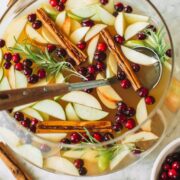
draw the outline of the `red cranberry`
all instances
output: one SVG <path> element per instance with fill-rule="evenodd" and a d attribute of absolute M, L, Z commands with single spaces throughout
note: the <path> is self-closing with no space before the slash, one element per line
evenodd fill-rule
<path fill-rule="evenodd" d="M 82 176 L 87 174 L 87 169 L 85 167 L 81 167 L 79 170 L 79 175 L 81 175 Z"/>
<path fill-rule="evenodd" d="M 36 126 L 30 126 L 29 128 L 31 132 L 35 133 L 36 131 Z"/>
<path fill-rule="evenodd" d="M 29 22 L 34 22 L 36 19 L 36 14 L 29 14 L 27 18 Z"/>
<path fill-rule="evenodd" d="M 125 124 L 125 127 L 128 129 L 133 129 L 135 126 L 135 120 L 131 118 L 130 119 L 129 118 Z"/>
<path fill-rule="evenodd" d="M 5 62 L 4 64 L 4 68 L 7 69 L 9 69 L 11 66 L 12 65 L 11 62 Z"/>
<path fill-rule="evenodd" d="M 15 69 L 19 71 L 22 71 L 24 69 L 23 64 L 19 62 L 20 63 L 16 63 L 15 65 Z"/>
<path fill-rule="evenodd" d="M 107 4 L 109 0 L 100 0 L 100 2 L 102 5 L 106 5 Z"/>
<path fill-rule="evenodd" d="M 39 79 L 38 75 L 34 74 L 32 74 L 32 75 L 28 77 L 28 83 L 33 84 L 37 83 Z"/>
<path fill-rule="evenodd" d="M 127 79 L 125 79 L 121 81 L 120 84 L 122 88 L 127 89 L 131 87 L 131 82 Z"/>
<path fill-rule="evenodd" d="M 57 10 L 61 12 L 62 11 L 66 8 L 65 7 L 63 3 L 59 2 L 59 3 L 56 7 Z"/>
<path fill-rule="evenodd" d="M 92 93 L 93 92 L 93 88 L 89 89 L 83 89 L 84 92 L 88 93 Z"/>
<path fill-rule="evenodd" d="M 116 115 L 115 122 L 119 124 L 124 124 L 127 120 L 126 116 L 123 114 L 118 114 L 120 115 Z"/>
<path fill-rule="evenodd" d="M 172 168 L 176 170 L 180 170 L 180 161 L 175 161 L 174 163 L 173 161 Z"/>
<path fill-rule="evenodd" d="M 134 72 L 139 72 L 140 70 L 140 65 L 136 64 L 133 64 L 131 65 Z"/>
<path fill-rule="evenodd" d="M 71 141 L 67 138 L 65 138 L 61 140 L 61 143 L 67 144 L 71 144 Z"/>
<path fill-rule="evenodd" d="M 96 66 L 95 65 L 91 65 L 87 68 L 88 70 L 89 75 L 90 74 L 94 74 L 96 71 Z"/>
<path fill-rule="evenodd" d="M 118 103 L 118 110 L 120 113 L 124 113 L 127 109 L 128 108 L 126 104 L 122 101 L 121 101 L 119 102 Z"/>
<path fill-rule="evenodd" d="M 124 11 L 127 13 L 132 13 L 133 10 L 131 6 L 127 5 L 129 6 L 125 6 L 124 9 Z"/>
<path fill-rule="evenodd" d="M 33 126 L 37 125 L 38 121 L 37 119 L 33 118 L 31 121 L 31 126 Z"/>
<path fill-rule="evenodd" d="M 4 59 L 7 61 L 11 61 L 12 57 L 12 54 L 9 52 L 8 52 L 4 54 Z"/>
<path fill-rule="evenodd" d="M 5 45 L 5 40 L 1 39 L 0 40 L 0 48 L 3 48 Z"/>
<path fill-rule="evenodd" d="M 144 40 L 148 37 L 147 36 L 144 32 L 140 32 L 137 34 L 137 38 L 140 40 Z"/>
<path fill-rule="evenodd" d="M 38 71 L 38 75 L 39 79 L 42 79 L 46 77 L 46 71 L 43 69 L 39 69 Z"/>
<path fill-rule="evenodd" d="M 105 52 L 107 50 L 107 46 L 106 43 L 102 42 L 100 43 L 98 43 L 97 48 L 98 51 Z"/>
<path fill-rule="evenodd" d="M 18 121 L 23 121 L 24 119 L 24 114 L 23 113 L 18 111 L 19 112 L 15 112 L 14 114 L 14 118 Z"/>
<path fill-rule="evenodd" d="M 96 63 L 96 69 L 101 72 L 101 71 L 105 70 L 106 66 L 103 62 L 100 61 Z"/>
<path fill-rule="evenodd" d="M 68 0 L 61 0 L 58 2 L 65 4 L 67 1 Z"/>
<path fill-rule="evenodd" d="M 39 20 L 37 20 L 32 23 L 32 27 L 35 29 L 39 29 L 42 25 L 42 22 Z"/>
<path fill-rule="evenodd" d="M 26 76 L 30 76 L 32 73 L 32 69 L 28 67 L 24 67 L 24 75 Z"/>
<path fill-rule="evenodd" d="M 145 99 L 146 104 L 151 105 L 155 103 L 155 98 L 152 96 L 147 96 Z"/>
<path fill-rule="evenodd" d="M 12 57 L 12 61 L 15 63 L 18 63 L 20 61 L 20 57 L 19 53 L 15 53 Z"/>
<path fill-rule="evenodd" d="M 100 142 L 101 142 L 103 138 L 101 134 L 99 133 L 94 133 L 93 136 L 93 138 Z"/>
<path fill-rule="evenodd" d="M 24 67 L 31 67 L 33 63 L 32 62 L 30 59 L 25 59 L 23 62 Z"/>
<path fill-rule="evenodd" d="M 160 175 L 160 180 L 168 180 L 169 179 L 167 173 L 166 172 L 162 172 Z"/>
<path fill-rule="evenodd" d="M 114 41 L 119 44 L 123 44 L 125 40 L 123 36 L 117 34 L 117 35 L 114 36 Z"/>
<path fill-rule="evenodd" d="M 171 169 L 171 166 L 167 163 L 165 163 L 162 168 L 163 168 L 164 171 L 169 171 L 167 170 Z"/>
<path fill-rule="evenodd" d="M 129 117 L 133 117 L 134 116 L 136 112 L 134 108 L 130 107 L 129 106 L 125 112 L 125 114 Z"/>
<path fill-rule="evenodd" d="M 114 7 L 116 11 L 121 12 L 124 10 L 124 5 L 123 4 L 119 2 L 120 3 L 116 3 Z"/>
<path fill-rule="evenodd" d="M 138 95 L 141 97 L 147 97 L 149 93 L 149 90 L 147 88 L 143 87 L 141 87 L 138 91 Z"/>
<path fill-rule="evenodd" d="M 172 49 L 168 49 L 166 52 L 166 54 L 168 57 L 172 57 Z"/>
<path fill-rule="evenodd" d="M 74 165 L 77 169 L 81 169 L 79 168 L 83 167 L 84 163 L 85 162 L 81 159 L 77 159 L 75 160 L 74 161 Z"/>
<path fill-rule="evenodd" d="M 117 75 L 117 79 L 120 80 L 124 80 L 126 77 L 126 75 L 124 71 L 120 70 L 121 71 L 118 71 Z"/>
<path fill-rule="evenodd" d="M 174 169 L 170 169 L 168 172 L 168 174 L 169 178 L 176 179 L 180 176 L 179 175 L 178 172 Z"/>
<path fill-rule="evenodd" d="M 67 54 L 66 50 L 62 48 L 58 48 L 56 51 L 57 56 L 60 57 L 65 57 Z"/>
<path fill-rule="evenodd" d="M 50 44 L 48 44 L 47 47 L 48 52 L 51 53 L 56 49 L 56 45 Z"/>
<path fill-rule="evenodd" d="M 153 32 L 157 32 L 157 30 L 155 26 L 151 25 L 150 25 L 146 28 L 152 30 Z"/>
<path fill-rule="evenodd" d="M 70 135 L 70 139 L 72 143 L 79 143 L 81 139 L 81 136 L 76 132 L 75 132 Z"/>
<path fill-rule="evenodd" d="M 86 42 L 85 41 L 82 41 L 78 42 L 77 46 L 80 50 L 84 50 L 86 47 Z"/>
<path fill-rule="evenodd" d="M 40 149 L 42 152 L 46 153 L 50 151 L 51 149 L 51 147 L 46 144 L 41 144 Z"/>
<path fill-rule="evenodd" d="M 121 124 L 115 123 L 112 128 L 113 130 L 117 132 L 121 130 L 122 129 L 122 125 Z"/>
<path fill-rule="evenodd" d="M 103 141 L 108 141 L 112 139 L 114 139 L 114 138 L 113 134 L 109 133 L 105 133 L 103 137 Z"/>
<path fill-rule="evenodd" d="M 31 123 L 30 119 L 29 118 L 25 118 L 22 122 L 21 120 L 21 125 L 27 128 L 29 128 Z"/>
<path fill-rule="evenodd" d="M 83 67 L 81 67 L 78 69 L 78 73 L 84 76 L 88 75 L 87 74 L 87 68 Z"/>
<path fill-rule="evenodd" d="M 107 56 L 106 57 L 106 53 L 102 52 L 96 52 L 94 56 L 94 60 L 99 61 L 104 61 L 105 60 Z"/>
<path fill-rule="evenodd" d="M 86 77 L 87 81 L 91 81 L 96 79 L 95 78 L 93 74 L 87 74 Z"/>
<path fill-rule="evenodd" d="M 166 158 L 166 162 L 170 164 L 173 163 L 174 160 L 172 156 L 167 156 Z"/>
<path fill-rule="evenodd" d="M 86 19 L 82 21 L 81 24 L 83 27 L 90 27 L 94 26 L 94 21 L 93 21 L 89 19 Z"/>
<path fill-rule="evenodd" d="M 49 2 L 52 7 L 56 7 L 58 5 L 59 1 L 57 0 L 50 0 Z"/>
<path fill-rule="evenodd" d="M 74 66 L 76 65 L 76 62 L 74 61 L 75 60 L 69 57 L 66 59 L 66 62 L 70 63 L 73 67 Z"/>

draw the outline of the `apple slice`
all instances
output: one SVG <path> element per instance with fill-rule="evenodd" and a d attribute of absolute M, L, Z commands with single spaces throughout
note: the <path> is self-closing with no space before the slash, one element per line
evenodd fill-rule
<path fill-rule="evenodd" d="M 68 12 L 67 15 L 69 17 L 73 20 L 82 21 L 83 19 L 83 18 L 73 14 L 74 13 Z"/>
<path fill-rule="evenodd" d="M 116 109 L 117 108 L 117 104 L 114 102 L 109 100 L 105 97 L 97 90 L 97 92 L 98 96 L 101 101 L 107 108 L 112 109 Z"/>
<path fill-rule="evenodd" d="M 58 43 L 55 39 L 43 25 L 42 29 L 41 33 L 42 31 L 42 35 L 47 42 L 49 43 L 58 45 Z"/>
<path fill-rule="evenodd" d="M 89 27 L 82 27 L 78 29 L 73 32 L 70 36 L 71 41 L 75 43 L 76 44 L 82 40 L 85 36 L 89 30 L 91 28 Z"/>
<path fill-rule="evenodd" d="M 52 19 L 55 20 L 57 16 L 59 13 L 56 9 L 51 6 L 49 5 L 51 4 L 46 4 L 48 3 L 44 4 L 43 5 L 42 7 Z"/>
<path fill-rule="evenodd" d="M 115 20 L 115 25 L 114 23 L 115 29 L 116 31 L 119 35 L 124 36 L 124 32 L 126 27 L 126 21 L 125 23 L 124 13 L 122 12 L 120 13 L 119 13 Z"/>
<path fill-rule="evenodd" d="M 105 28 L 108 26 L 104 24 L 97 24 L 93 26 L 88 32 L 85 37 L 85 41 L 88 41 L 99 33 Z"/>
<path fill-rule="evenodd" d="M 79 174 L 78 170 L 73 164 L 73 163 L 66 159 L 58 156 L 52 156 L 54 157 L 50 157 L 46 159 L 45 158 L 44 167 L 46 168 L 54 170 L 59 172 L 66 173 L 72 175 L 78 176 Z"/>
<path fill-rule="evenodd" d="M 81 119 L 91 121 L 100 120 L 106 117 L 109 113 L 101 110 L 86 106 L 79 104 L 73 103 L 73 104 L 75 111 L 77 114 Z"/>
<path fill-rule="evenodd" d="M 61 83 L 65 82 L 65 79 L 62 73 L 59 73 L 55 78 L 55 82 L 57 83 Z"/>
<path fill-rule="evenodd" d="M 158 62 L 158 60 L 152 57 L 150 57 L 144 54 L 130 48 L 123 46 L 121 46 L 121 48 L 124 54 L 127 58 L 130 61 L 134 63 L 140 64 L 145 66 L 149 66 L 154 64 Z"/>
<path fill-rule="evenodd" d="M 99 39 L 99 35 L 96 36 L 90 40 L 90 41 L 87 48 L 88 60 L 89 64 L 92 64 L 93 63 L 94 55 L 96 51 L 97 46 Z"/>
<path fill-rule="evenodd" d="M 32 108 L 28 107 L 29 108 L 26 108 L 20 111 L 23 113 L 27 115 L 40 121 L 43 121 L 43 118 L 39 112 Z"/>
<path fill-rule="evenodd" d="M 95 14 L 95 15 L 91 17 L 91 21 L 92 20 L 96 22 L 102 21 L 101 20 L 101 19 L 98 13 Z"/>
<path fill-rule="evenodd" d="M 42 117 L 44 121 L 50 120 L 49 119 L 49 115 L 43 112 L 40 112 L 38 111 Z"/>
<path fill-rule="evenodd" d="M 0 50 L 0 66 L 3 60 L 3 53 L 1 49 Z"/>
<path fill-rule="evenodd" d="M 8 77 L 3 77 L 3 78 L 0 83 L 0 91 L 6 90 L 10 90 L 11 89 L 9 83 L 8 79 L 6 78 Z"/>
<path fill-rule="evenodd" d="M 157 138 L 159 137 L 151 132 L 142 131 L 128 136 L 123 140 L 124 145 L 126 143 L 135 143 L 141 141 L 147 141 L 159 139 Z"/>
<path fill-rule="evenodd" d="M 136 109 L 136 117 L 138 124 L 140 124 L 144 122 L 148 117 L 147 107 L 146 106 L 145 100 L 143 97 L 139 102 Z M 149 119 L 142 127 L 141 125 L 141 129 L 145 131 L 151 131 L 151 128 L 152 120 Z"/>
<path fill-rule="evenodd" d="M 79 104 L 86 106 L 87 106 L 98 109 L 102 110 L 102 108 L 98 100 L 93 96 L 85 92 L 79 91 L 74 91 L 70 92 L 64 95 L 61 99 L 64 101 L 71 102 Z"/>
<path fill-rule="evenodd" d="M 29 87 L 33 87 L 44 86 L 50 84 L 54 77 L 52 76 L 48 76 L 48 77 L 38 81 L 37 83 L 29 85 Z"/>
<path fill-rule="evenodd" d="M 15 71 L 14 66 L 11 66 L 8 72 L 8 77 L 9 83 L 12 89 L 15 89 L 16 88 L 16 84 L 15 81 L 16 83 L 15 76 Z"/>
<path fill-rule="evenodd" d="M 19 71 L 15 70 L 15 87 L 18 88 L 26 88 L 28 84 L 26 76 Z"/>
<path fill-rule="evenodd" d="M 61 27 L 62 27 L 63 23 L 64 24 L 66 17 L 66 11 L 62 11 L 64 12 L 59 13 L 57 17 L 56 16 L 56 21 L 55 21 L 58 26 Z"/>
<path fill-rule="evenodd" d="M 36 135 L 44 139 L 55 142 L 61 142 L 59 141 L 67 136 L 67 133 L 36 133 Z"/>
<path fill-rule="evenodd" d="M 81 25 L 78 21 L 71 19 L 71 32 L 73 32 L 81 27 Z"/>
<path fill-rule="evenodd" d="M 117 102 L 122 100 L 122 99 L 110 85 L 106 85 L 108 86 L 97 87 L 97 90 L 105 97 L 109 100 L 112 101 Z M 100 73 L 96 76 L 96 80 L 104 79 L 104 78 Z"/>
<path fill-rule="evenodd" d="M 43 44 L 47 44 L 47 41 L 40 35 L 42 34 L 40 34 L 35 30 L 32 28 L 30 24 L 27 24 L 26 27 L 26 33 L 29 37 L 31 39 L 39 43 Z"/>
<path fill-rule="evenodd" d="M 68 36 L 69 36 L 71 27 L 71 20 L 68 16 L 65 20 L 64 24 L 62 25 L 62 29 L 64 33 Z"/>
<path fill-rule="evenodd" d="M 136 14 L 128 13 L 124 13 L 125 19 L 128 24 L 132 24 L 138 22 L 148 22 L 150 18 L 147 16 L 140 15 Z"/>
<path fill-rule="evenodd" d="M 109 13 L 113 14 L 114 10 L 114 0 L 109 0 L 107 4 L 102 7 L 107 10 Z"/>
<path fill-rule="evenodd" d="M 34 103 L 30 103 L 23 105 L 15 107 L 12 112 L 16 112 L 24 109 L 32 106 L 37 102 L 32 102 Z"/>
<path fill-rule="evenodd" d="M 1 81 L 2 80 L 4 75 L 4 71 L 2 67 L 0 67 L 0 83 Z"/>
<path fill-rule="evenodd" d="M 78 121 L 80 120 L 75 111 L 74 108 L 71 103 L 68 103 L 65 109 L 66 114 L 67 118 L 67 120 Z"/>
<path fill-rule="evenodd" d="M 142 40 L 130 40 L 124 43 L 126 44 L 123 45 L 133 48 L 137 47 L 141 47 L 145 46 L 145 44 Z"/>
<path fill-rule="evenodd" d="M 124 36 L 126 40 L 127 40 L 133 37 L 139 32 L 145 29 L 149 24 L 148 22 L 137 22 L 135 23 L 134 23 L 130 25 L 126 28 L 125 35 Z"/>
<path fill-rule="evenodd" d="M 110 78 L 116 75 L 113 73 L 109 64 L 107 64 L 106 73 L 106 78 Z"/>
<path fill-rule="evenodd" d="M 109 65 L 111 70 L 116 76 L 117 74 L 118 68 L 118 64 L 115 58 L 111 52 L 110 51 L 107 61 L 108 67 Z"/>
<path fill-rule="evenodd" d="M 98 9 L 97 10 L 99 15 L 102 22 L 110 26 L 113 26 L 115 22 L 115 17 L 106 10 L 99 6 L 98 5 Z"/>
<path fill-rule="evenodd" d="M 41 112 L 47 113 L 47 114 L 51 116 L 62 120 L 66 120 L 65 114 L 63 109 L 61 105 L 58 103 L 52 100 L 42 100 L 44 101 L 37 102 L 34 106 L 33 104 L 33 108 Z"/>

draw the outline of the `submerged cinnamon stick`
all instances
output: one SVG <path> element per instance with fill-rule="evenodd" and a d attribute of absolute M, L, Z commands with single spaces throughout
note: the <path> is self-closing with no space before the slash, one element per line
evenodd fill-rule
<path fill-rule="evenodd" d="M 5 145 L 1 142 L 0 143 L 0 159 L 3 160 L 3 161 L 7 166 L 12 173 L 14 177 L 18 180 L 32 180 L 32 179 L 22 168 L 17 162 L 16 158 L 15 157 L 12 153 L 10 149 Z"/>
<path fill-rule="evenodd" d="M 87 59 L 87 55 L 82 52 L 77 46 L 73 44 L 59 28 L 55 23 L 50 17 L 48 17 L 47 13 L 41 8 L 37 10 L 37 14 L 38 18 L 42 21 L 43 25 L 46 27 L 49 32 L 57 41 L 62 48 L 66 49 L 67 52 L 70 57 L 74 59 L 77 65 L 78 65 L 82 62 L 86 61 Z"/>
<path fill-rule="evenodd" d="M 91 132 L 112 132 L 112 126 L 111 121 L 39 121 L 36 128 L 36 133 L 59 133 L 80 132 L 85 132 L 85 130 L 84 128 L 88 129 Z"/>
<path fill-rule="evenodd" d="M 121 47 L 120 47 L 114 43 L 114 42 L 110 33 L 107 29 L 105 29 L 101 31 L 101 35 L 106 43 L 110 51 L 114 56 L 118 63 L 120 67 L 126 74 L 131 83 L 134 90 L 137 91 L 141 86 L 141 84 L 136 75 L 133 71 L 130 64 L 128 60 L 123 53 L 121 49 Z"/>

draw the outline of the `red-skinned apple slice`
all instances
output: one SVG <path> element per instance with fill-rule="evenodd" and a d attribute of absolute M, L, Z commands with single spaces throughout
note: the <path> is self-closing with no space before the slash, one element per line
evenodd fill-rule
<path fill-rule="evenodd" d="M 126 24 L 124 16 L 124 13 L 122 12 L 120 13 L 119 13 L 115 20 L 115 25 L 114 23 L 115 29 L 116 31 L 119 35 L 124 36 L 125 28 L 126 28 Z"/>
<path fill-rule="evenodd" d="M 149 18 L 150 17 L 141 15 L 129 13 L 124 13 L 125 19 L 128 24 L 132 24 L 138 22 L 148 22 L 149 20 Z"/>
<path fill-rule="evenodd" d="M 65 20 L 64 24 L 62 25 L 62 29 L 64 33 L 68 36 L 69 36 L 71 28 L 71 20 L 68 16 Z"/>

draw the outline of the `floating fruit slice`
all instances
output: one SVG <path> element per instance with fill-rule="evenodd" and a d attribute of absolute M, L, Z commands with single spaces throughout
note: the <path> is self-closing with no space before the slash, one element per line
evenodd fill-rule
<path fill-rule="evenodd" d="M 106 71 L 106 78 L 110 78 L 114 76 L 115 75 L 112 71 L 110 66 L 108 62 L 107 64 Z"/>
<path fill-rule="evenodd" d="M 53 117 L 57 118 L 61 120 L 66 120 L 65 114 L 63 109 L 61 105 L 58 103 L 52 100 L 45 100 L 41 101 L 37 103 L 34 106 L 33 104 L 33 108 L 41 112 L 47 113 L 49 115 Z"/>
<path fill-rule="evenodd" d="M 71 103 L 68 103 L 65 109 L 66 114 L 67 118 L 67 120 L 76 121 L 80 120 L 75 111 L 74 108 Z"/>
<path fill-rule="evenodd" d="M 95 15 L 91 17 L 91 21 L 92 20 L 96 22 L 102 21 L 101 20 L 101 19 L 98 13 L 95 14 Z"/>
<path fill-rule="evenodd" d="M 67 15 L 69 17 L 72 19 L 79 21 L 82 21 L 83 19 L 83 18 L 73 14 L 73 13 L 68 12 Z"/>
<path fill-rule="evenodd" d="M 61 83 L 65 82 L 65 79 L 62 73 L 59 73 L 55 78 L 55 82 L 57 83 Z"/>
<path fill-rule="evenodd" d="M 126 42 L 125 43 L 124 45 L 132 48 L 139 47 L 144 47 L 145 45 L 145 43 L 141 40 L 130 40 Z"/>
<path fill-rule="evenodd" d="M 15 71 L 14 66 L 11 66 L 8 72 L 8 77 L 9 83 L 12 89 L 15 89 L 16 88 L 16 84 L 15 81 L 16 83 L 15 76 Z"/>
<path fill-rule="evenodd" d="M 134 63 L 135 63 L 147 66 L 152 65 L 158 62 L 158 60 L 153 57 L 151 57 L 137 51 L 124 46 L 121 46 L 122 50 L 124 54 L 127 58 L 130 61 Z"/>
<path fill-rule="evenodd" d="M 30 103 L 23 105 L 15 107 L 12 112 L 16 112 L 24 109 L 32 106 L 37 102 L 32 102 L 34 103 Z"/>
<path fill-rule="evenodd" d="M 57 16 L 59 13 L 56 9 L 52 7 L 48 4 L 46 3 L 45 5 L 44 3 L 42 7 L 52 19 L 55 20 Z"/>
<path fill-rule="evenodd" d="M 78 21 L 71 19 L 71 32 L 73 32 L 81 27 L 81 25 Z"/>
<path fill-rule="evenodd" d="M 57 17 L 56 16 L 56 21 L 55 21 L 58 26 L 61 27 L 62 27 L 63 23 L 64 24 L 66 17 L 66 11 L 62 11 L 64 12 L 59 13 Z"/>
<path fill-rule="evenodd" d="M 55 142 L 61 142 L 59 141 L 67 136 L 67 134 L 65 133 L 37 133 L 36 135 L 47 140 Z"/>
<path fill-rule="evenodd" d="M 115 29 L 118 34 L 122 36 L 124 36 L 124 32 L 126 27 L 126 21 L 125 23 L 124 13 L 122 12 L 120 13 L 119 13 L 115 20 L 115 24 L 113 25 L 115 25 Z"/>
<path fill-rule="evenodd" d="M 45 158 L 44 167 L 46 168 L 54 170 L 59 172 L 66 173 L 72 175 L 78 176 L 79 174 L 78 170 L 75 167 L 70 161 L 64 158 L 57 156 L 53 156 L 55 157 L 50 157 L 46 159 Z"/>
<path fill-rule="evenodd" d="M 101 110 L 86 106 L 79 104 L 73 103 L 74 108 L 77 114 L 81 119 L 86 120 L 92 121 L 99 120 L 100 120 L 106 117 L 109 113 Z"/>
<path fill-rule="evenodd" d="M 8 77 L 3 77 L 0 83 L 0 89 L 1 91 L 6 90 L 10 90 L 11 88 L 9 84 L 9 82 L 7 78 Z"/>
<path fill-rule="evenodd" d="M 2 80 L 4 75 L 4 71 L 2 67 L 0 67 L 0 83 L 1 81 Z"/>
<path fill-rule="evenodd" d="M 15 70 L 15 87 L 18 88 L 23 88 L 27 87 L 27 83 L 28 84 L 26 76 L 19 71 Z"/>
<path fill-rule="evenodd" d="M 1 49 L 0 50 L 0 65 L 1 65 L 3 58 L 3 53 Z"/>
<path fill-rule="evenodd" d="M 111 66 L 110 67 L 110 68 L 115 75 L 117 75 L 118 67 L 118 65 L 116 60 L 112 53 L 110 51 L 107 61 L 107 65 Z"/>
<path fill-rule="evenodd" d="M 38 111 L 42 117 L 44 121 L 50 120 L 49 119 L 49 115 L 43 112 L 40 112 Z"/>
<path fill-rule="evenodd" d="M 71 28 L 71 20 L 68 16 L 65 20 L 64 24 L 62 25 L 62 29 L 64 33 L 68 36 L 69 36 Z"/>
<path fill-rule="evenodd" d="M 149 20 L 149 18 L 150 17 L 141 15 L 129 13 L 124 13 L 126 22 L 129 24 L 132 24 L 138 22 L 148 22 Z"/>
<path fill-rule="evenodd" d="M 109 13 L 113 14 L 114 10 L 114 0 L 109 0 L 107 4 L 102 7 L 107 10 Z"/>
<path fill-rule="evenodd" d="M 92 107 L 98 109 L 100 109 L 101 111 L 102 108 L 98 100 L 93 96 L 87 93 L 80 91 L 73 91 L 71 92 L 70 92 L 64 95 L 61 99 L 64 101 L 71 102 L 79 104 L 86 106 Z"/>

